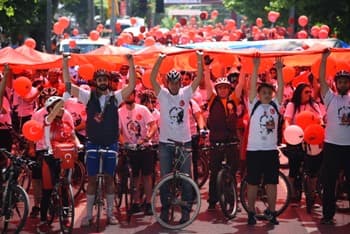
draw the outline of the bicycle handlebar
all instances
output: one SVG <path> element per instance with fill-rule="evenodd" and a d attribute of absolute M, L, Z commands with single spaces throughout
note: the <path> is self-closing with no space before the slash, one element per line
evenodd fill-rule
<path fill-rule="evenodd" d="M 14 163 L 14 165 L 21 166 L 25 165 L 29 167 L 31 170 L 34 167 L 38 166 L 38 163 L 32 160 L 26 159 L 19 157 L 17 157 L 12 154 L 4 148 L 0 148 L 0 153 L 2 153 Z"/>

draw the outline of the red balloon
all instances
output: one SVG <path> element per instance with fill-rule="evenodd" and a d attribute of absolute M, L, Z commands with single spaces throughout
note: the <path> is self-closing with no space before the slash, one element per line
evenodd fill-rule
<path fill-rule="evenodd" d="M 299 113 L 295 116 L 295 121 L 296 125 L 300 126 L 304 131 L 309 125 L 314 124 L 320 124 L 320 118 L 314 113 L 310 111 L 303 111 Z"/>
<path fill-rule="evenodd" d="M 118 21 L 115 25 L 116 31 L 118 33 L 122 32 L 121 31 L 121 25 Z"/>
<path fill-rule="evenodd" d="M 29 47 L 34 49 L 36 46 L 36 41 L 32 38 L 27 38 L 24 43 L 25 45 Z"/>
<path fill-rule="evenodd" d="M 58 21 L 60 24 L 61 26 L 62 24 L 63 29 L 67 28 L 68 27 L 70 22 L 69 18 L 68 18 L 64 16 L 63 16 L 61 17 L 60 17 Z"/>
<path fill-rule="evenodd" d="M 23 136 L 27 139 L 31 141 L 38 141 L 42 139 L 44 135 L 44 132 L 43 123 L 41 123 L 35 120 L 29 120 L 23 124 L 22 130 Z"/>
<path fill-rule="evenodd" d="M 325 131 L 323 127 L 321 125 L 317 124 L 310 124 L 312 125 L 307 126 L 304 131 L 304 141 L 309 144 L 314 145 L 318 145 L 323 143 L 325 136 Z"/>
<path fill-rule="evenodd" d="M 319 30 L 320 32 L 320 27 L 318 26 L 313 26 L 311 29 L 311 35 L 316 38 L 318 38 Z"/>
<path fill-rule="evenodd" d="M 328 38 L 328 33 L 325 29 L 321 29 L 318 34 L 318 36 L 320 39 L 324 39 Z"/>
<path fill-rule="evenodd" d="M 147 46 L 151 46 L 155 44 L 155 39 L 151 36 L 150 36 L 146 38 L 144 42 L 144 45 Z"/>
<path fill-rule="evenodd" d="M 70 40 L 69 43 L 69 48 L 75 48 L 77 45 L 75 40 Z"/>
<path fill-rule="evenodd" d="M 80 66 L 78 72 L 79 76 L 80 76 L 86 80 L 90 80 L 94 77 L 93 76 L 95 69 L 93 65 L 91 64 L 84 64 Z"/>
<path fill-rule="evenodd" d="M 218 16 L 218 14 L 219 14 L 217 10 L 213 10 L 211 13 L 211 19 L 215 20 Z"/>
<path fill-rule="evenodd" d="M 99 39 L 99 32 L 95 30 L 92 30 L 89 35 L 91 40 L 95 41 Z"/>
<path fill-rule="evenodd" d="M 183 26 L 184 26 L 188 23 L 187 22 L 186 18 L 180 18 L 179 23 Z"/>
<path fill-rule="evenodd" d="M 54 33 L 58 35 L 61 35 L 63 33 L 64 29 L 63 25 L 58 22 L 56 22 L 55 24 L 54 22 L 53 29 Z"/>
<path fill-rule="evenodd" d="M 327 31 L 328 34 L 330 31 L 330 29 L 328 25 L 321 25 L 320 29 L 323 29 Z"/>
<path fill-rule="evenodd" d="M 140 26 L 140 32 L 143 33 L 146 31 L 146 27 L 144 26 Z"/>
<path fill-rule="evenodd" d="M 304 39 L 308 38 L 308 34 L 307 33 L 305 30 L 302 30 L 297 33 L 297 37 L 300 39 Z"/>
<path fill-rule="evenodd" d="M 30 79 L 26 77 L 22 76 L 21 76 L 17 78 L 13 81 L 13 86 L 14 90 L 19 96 L 24 97 L 28 94 L 29 94 L 32 88 L 32 83 Z"/>
<path fill-rule="evenodd" d="M 298 22 L 301 27 L 305 27 L 308 23 L 308 17 L 304 15 L 303 15 L 298 18 Z"/>
<path fill-rule="evenodd" d="M 271 23 L 275 23 L 279 17 L 280 15 L 280 13 L 279 12 L 271 11 L 268 13 L 268 19 Z"/>
<path fill-rule="evenodd" d="M 73 35 L 76 36 L 79 34 L 79 30 L 76 28 L 74 28 L 72 32 Z"/>
<path fill-rule="evenodd" d="M 135 17 L 131 17 L 130 20 L 131 25 L 135 25 L 137 23 L 137 19 Z"/>
<path fill-rule="evenodd" d="M 201 20 L 206 20 L 208 17 L 208 12 L 206 11 L 204 11 L 200 13 L 200 16 L 199 16 Z"/>
<path fill-rule="evenodd" d="M 257 19 L 256 17 L 256 24 L 259 28 L 263 26 L 263 23 L 262 18 L 258 17 Z"/>

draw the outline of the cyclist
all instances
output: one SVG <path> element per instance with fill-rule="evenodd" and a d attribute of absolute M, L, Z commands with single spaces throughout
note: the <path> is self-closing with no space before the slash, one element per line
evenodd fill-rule
<path fill-rule="evenodd" d="M 319 78 L 321 95 L 324 101 L 326 108 L 327 119 L 326 126 L 324 150 L 324 157 L 321 172 L 321 177 L 323 188 L 323 197 L 322 201 L 323 209 L 323 217 L 320 222 L 323 224 L 333 224 L 336 222 L 333 218 L 335 214 L 336 205 L 335 188 L 340 168 L 343 168 L 347 180 L 350 181 L 350 97 L 350 72 L 342 70 L 336 73 L 334 77 L 336 92 L 333 92 L 328 85 L 326 80 L 325 73 L 327 63 L 327 59 L 330 54 L 329 49 L 322 54 Z"/>
<path fill-rule="evenodd" d="M 115 191 L 113 178 L 116 165 L 117 143 L 119 135 L 118 124 L 118 107 L 129 95 L 133 90 L 135 86 L 135 69 L 132 55 L 127 55 L 130 72 L 128 85 L 122 89 L 117 91 L 111 91 L 109 82 L 110 74 L 108 71 L 101 69 L 96 70 L 93 75 L 93 79 L 96 83 L 96 89 L 91 91 L 85 90 L 71 83 L 68 70 L 68 56 L 63 56 L 63 75 L 67 92 L 78 98 L 80 102 L 86 105 L 87 117 L 86 127 L 88 140 L 86 146 L 86 150 L 96 150 L 103 149 L 111 151 L 103 154 L 104 159 L 103 171 L 105 175 L 106 192 L 107 208 L 107 223 L 115 226 L 118 222 L 113 214 L 114 194 Z M 96 184 L 96 178 L 99 168 L 99 158 L 96 152 L 91 152 L 87 154 L 86 163 L 88 175 L 87 200 L 87 213 L 82 222 L 81 226 L 89 226 L 92 222 L 92 212 L 95 198 Z"/>
<path fill-rule="evenodd" d="M 151 72 L 151 83 L 156 95 L 157 95 L 160 107 L 160 135 L 159 152 L 161 176 L 163 176 L 171 172 L 174 153 L 174 149 L 168 140 L 169 138 L 179 142 L 183 142 L 187 148 L 191 148 L 191 136 L 189 122 L 189 102 L 192 96 L 192 94 L 197 88 L 203 76 L 203 64 L 202 53 L 197 52 L 198 76 L 193 81 L 191 85 L 181 88 L 181 76 L 179 72 L 175 70 L 169 71 L 166 75 L 166 89 L 160 86 L 156 78 L 161 64 L 166 55 L 161 54 L 158 58 Z M 165 198 L 168 191 L 162 190 L 160 195 L 162 203 L 161 214 L 161 218 L 164 222 L 168 222 L 169 216 L 169 203 L 168 205 Z M 191 175 L 191 157 L 189 156 L 183 164 L 181 170 L 183 172 Z M 182 218 L 180 219 L 180 223 L 188 222 L 190 213 L 191 207 L 183 207 L 182 211 Z M 192 199 L 192 191 L 186 185 L 183 192 L 183 199 L 189 201 Z"/>
<path fill-rule="evenodd" d="M 157 130 L 157 126 L 148 108 L 142 105 L 135 103 L 135 99 L 136 91 L 134 90 L 125 101 L 123 106 L 119 110 L 119 124 L 121 140 L 124 144 L 138 144 L 136 145 L 148 144 Z M 134 151 L 128 151 L 129 156 L 132 169 L 132 175 L 135 186 L 136 184 L 133 202 L 131 209 L 131 213 L 135 213 L 140 212 L 140 184 L 143 183 L 145 194 L 146 203 L 144 211 L 144 215 L 152 215 L 151 201 L 152 191 L 152 178 L 154 154 L 150 149 L 147 148 Z"/>
<path fill-rule="evenodd" d="M 254 66 L 250 84 L 248 108 L 250 116 L 250 124 L 248 137 L 246 163 L 247 165 L 247 182 L 248 210 L 248 225 L 256 225 L 255 208 L 255 203 L 257 195 L 258 187 L 261 181 L 262 175 L 264 179 L 263 184 L 266 184 L 266 189 L 268 204 L 268 209 L 264 211 L 266 218 L 274 225 L 280 224 L 276 218 L 276 213 L 275 209 L 277 190 L 279 166 L 279 161 L 277 147 L 277 137 L 278 133 L 277 128 L 278 119 L 279 117 L 275 106 L 279 107 L 282 102 L 283 92 L 283 82 L 282 71 L 283 63 L 281 58 L 276 58 L 276 67 L 278 75 L 278 90 L 275 98 L 273 98 L 274 88 L 271 84 L 265 83 L 261 83 L 257 90 L 257 74 L 260 63 L 260 56 L 258 53 L 253 59 Z M 254 107 L 259 100 L 261 105 Z M 251 115 L 253 108 L 256 109 L 254 114 Z"/>

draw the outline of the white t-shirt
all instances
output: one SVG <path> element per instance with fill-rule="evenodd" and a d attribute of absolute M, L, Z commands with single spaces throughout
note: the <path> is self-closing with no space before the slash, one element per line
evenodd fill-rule
<path fill-rule="evenodd" d="M 173 95 L 169 93 L 168 89 L 162 87 L 158 95 L 158 99 L 160 107 L 160 142 L 169 142 L 168 139 L 170 139 L 181 142 L 189 142 L 191 139 L 190 124 L 188 107 L 189 109 L 189 102 L 191 98 L 192 94 L 192 90 L 191 85 L 180 89 L 177 95 Z"/>
<path fill-rule="evenodd" d="M 250 116 L 250 123 L 247 148 L 248 151 L 267 150 L 276 150 L 277 146 L 278 114 L 273 106 L 269 104 L 260 104 L 256 109 L 253 114 L 253 116 Z M 248 110 L 250 115 L 253 108 L 255 104 L 258 100 L 256 97 L 252 103 L 248 102 Z M 279 110 L 279 105 L 275 99 L 271 101 L 275 102 Z"/>
<path fill-rule="evenodd" d="M 329 89 L 324 98 L 325 105 L 327 112 L 327 120 L 325 138 L 325 142 L 333 144 L 350 146 L 350 95 L 341 96 L 334 93 Z"/>
<path fill-rule="evenodd" d="M 295 107 L 293 102 L 289 102 L 286 107 L 285 114 L 284 112 L 284 117 L 287 117 L 291 119 L 291 124 L 294 124 L 295 122 L 295 116 L 301 112 L 304 111 L 309 111 L 315 113 L 320 120 L 322 119 L 322 116 L 321 111 L 318 104 L 316 103 L 314 103 L 313 108 L 309 103 L 305 104 L 302 104 L 299 109 L 298 111 L 297 109 L 294 115 L 294 111 Z"/>
<path fill-rule="evenodd" d="M 33 114 L 35 106 L 35 100 L 31 101 L 30 102 L 26 101 L 15 92 L 13 94 L 13 104 L 14 106 L 17 105 L 17 112 L 19 117 L 31 116 Z M 32 97 L 37 91 L 37 89 L 33 87 L 32 86 L 30 93 L 25 96 L 28 97 Z"/>
<path fill-rule="evenodd" d="M 119 127 L 122 131 L 122 134 L 126 143 L 136 144 L 140 140 L 145 139 L 147 135 L 147 129 L 148 131 L 147 125 L 153 121 L 153 117 L 148 108 L 142 105 L 135 103 L 135 107 L 131 110 L 127 109 L 126 105 L 124 105 L 118 110 L 119 114 Z"/>
<path fill-rule="evenodd" d="M 99 97 L 100 107 L 101 105 L 101 110 L 103 110 L 103 108 L 106 102 L 106 100 L 109 100 L 110 96 L 114 95 L 116 100 L 119 106 L 123 101 L 121 93 L 121 90 L 118 90 L 113 92 L 111 91 L 106 95 L 102 95 Z M 85 105 L 87 104 L 90 98 L 90 91 L 82 89 L 79 89 L 79 95 L 78 100 L 84 104 Z"/>

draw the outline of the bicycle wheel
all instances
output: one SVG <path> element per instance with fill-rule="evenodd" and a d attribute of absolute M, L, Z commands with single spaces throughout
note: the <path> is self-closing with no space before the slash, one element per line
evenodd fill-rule
<path fill-rule="evenodd" d="M 276 212 L 277 216 L 284 212 L 287 207 L 288 207 L 290 200 L 290 192 L 291 190 L 290 185 L 286 176 L 281 172 L 279 172 L 279 178 L 277 187 L 276 210 Z M 268 209 L 267 197 L 265 189 L 265 186 L 261 185 L 259 185 L 259 187 L 257 197 L 255 204 L 255 210 L 257 219 L 258 218 L 264 218 L 264 210 Z M 241 183 L 240 194 L 240 199 L 243 207 L 248 213 L 247 185 L 246 179 L 245 178 Z"/>
<path fill-rule="evenodd" d="M 234 176 L 230 173 L 229 169 L 223 169 L 219 171 L 217 179 L 217 192 L 219 199 L 220 206 L 223 213 L 226 218 L 231 219 L 235 217 L 236 216 L 237 208 L 237 199 L 236 184 Z"/>
<path fill-rule="evenodd" d="M 83 164 L 79 161 L 78 160 L 74 162 L 74 167 L 72 171 L 71 180 L 72 190 L 74 198 L 75 199 L 78 197 L 83 188 L 85 180 L 85 168 Z"/>
<path fill-rule="evenodd" d="M 13 185 L 9 191 L 10 192 L 7 196 L 4 207 L 4 211 L 2 211 L 3 215 L 3 223 L 2 228 L 0 224 L 0 229 L 2 229 L 2 233 L 20 233 L 26 222 L 29 210 L 29 200 L 28 195 L 22 187 L 18 185 Z"/>
<path fill-rule="evenodd" d="M 32 174 L 30 169 L 26 167 L 22 168 L 17 180 L 19 185 L 28 193 L 31 186 L 31 182 Z"/>
<path fill-rule="evenodd" d="M 74 198 L 72 190 L 72 186 L 69 184 L 61 184 L 59 191 L 60 200 L 59 198 L 60 203 L 59 205 L 60 207 L 58 213 L 61 231 L 63 234 L 68 233 L 72 233 L 74 224 L 74 216 L 75 212 L 74 207 Z"/>
<path fill-rule="evenodd" d="M 200 209 L 201 203 L 200 193 L 199 189 L 197 185 L 191 178 L 186 175 L 182 173 L 176 174 L 175 175 L 171 173 L 163 177 L 160 181 L 155 187 L 152 196 L 152 209 L 154 216 L 159 224 L 164 227 L 170 229 L 182 229 L 189 225 L 194 221 L 198 214 Z M 160 191 L 164 191 L 164 190 L 169 192 L 165 198 L 165 203 L 169 204 L 168 215 L 168 221 L 164 221 L 161 217 L 161 213 L 162 205 L 160 195 Z M 184 194 L 183 191 L 184 186 L 188 186 L 185 188 L 191 188 L 192 194 L 191 199 L 187 201 L 183 199 L 183 196 L 189 194 Z M 190 212 L 188 221 L 181 222 L 182 212 L 185 209 Z"/>
<path fill-rule="evenodd" d="M 59 206 L 60 202 L 60 198 L 58 193 L 55 187 L 51 194 L 48 209 L 48 215 L 47 222 L 50 226 L 52 224 L 55 219 L 58 215 L 59 210 L 60 208 Z"/>
<path fill-rule="evenodd" d="M 199 188 L 203 188 L 202 187 L 206 182 L 209 176 L 209 168 L 207 159 L 202 156 L 200 156 L 197 163 L 198 179 L 197 183 Z"/>

